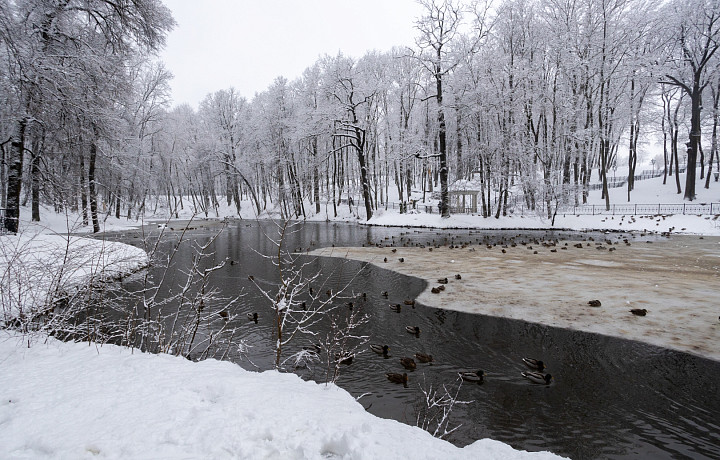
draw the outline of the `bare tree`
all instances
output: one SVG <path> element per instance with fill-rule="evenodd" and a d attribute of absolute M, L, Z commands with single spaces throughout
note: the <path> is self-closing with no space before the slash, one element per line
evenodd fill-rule
<path fill-rule="evenodd" d="M 665 75 L 665 83 L 679 87 L 691 99 L 691 119 L 684 199 L 691 201 L 696 197 L 695 189 L 697 156 L 700 149 L 701 133 L 702 94 L 707 85 L 712 82 L 712 72 L 716 67 L 713 63 L 720 45 L 720 4 L 712 0 L 694 0 L 687 3 L 674 3 L 669 6 L 674 10 L 668 12 L 667 17 L 672 21 L 677 21 L 669 27 L 676 34 L 673 41 L 674 53 L 670 56 L 669 69 Z"/>

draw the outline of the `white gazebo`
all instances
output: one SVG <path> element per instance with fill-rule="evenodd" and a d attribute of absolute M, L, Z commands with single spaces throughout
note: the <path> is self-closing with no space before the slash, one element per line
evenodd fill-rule
<path fill-rule="evenodd" d="M 480 172 L 475 171 L 471 173 L 471 179 L 460 179 L 451 184 L 448 189 L 450 197 L 450 206 L 457 208 L 468 209 L 473 213 L 477 213 L 478 201 L 478 197 L 483 191 L 483 184 L 480 179 Z"/>

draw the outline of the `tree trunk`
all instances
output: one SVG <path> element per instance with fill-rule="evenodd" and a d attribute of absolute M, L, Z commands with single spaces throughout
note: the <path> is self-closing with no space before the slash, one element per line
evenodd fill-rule
<path fill-rule="evenodd" d="M 686 181 L 684 199 L 692 202 L 696 196 L 695 190 L 697 157 L 698 149 L 700 143 L 701 131 L 701 92 L 698 79 L 696 79 L 691 96 L 691 119 L 690 142 L 690 147 L 687 152 L 686 175 Z"/>
<path fill-rule="evenodd" d="M 438 48 L 437 57 L 438 61 L 435 67 L 436 88 L 437 92 L 436 98 L 438 106 L 437 118 L 438 122 L 439 152 L 439 158 L 440 194 L 440 213 L 443 218 L 450 218 L 448 183 L 447 146 L 446 145 L 446 126 L 443 105 L 442 82 L 442 74 L 440 65 L 441 59 L 440 51 Z"/>
<path fill-rule="evenodd" d="M 80 189 L 81 201 L 82 223 L 83 226 L 87 226 L 89 221 L 88 218 L 88 203 L 86 189 L 85 167 L 84 160 L 84 153 L 80 152 L 80 162 L 79 166 L 80 172 Z"/>
<path fill-rule="evenodd" d="M 39 139 L 34 139 L 32 143 L 31 162 L 30 168 L 31 190 L 31 218 L 33 222 L 40 222 L 40 217 L 40 170 L 39 166 L 40 162 L 40 157 L 41 143 Z"/>
<path fill-rule="evenodd" d="M 100 230 L 98 216 L 95 170 L 96 163 L 97 149 L 96 141 L 94 138 L 90 145 L 90 151 L 88 173 L 88 187 L 90 207 L 90 211 L 94 233 L 98 233 Z"/>
<path fill-rule="evenodd" d="M 711 148 L 708 163 L 708 170 L 704 188 L 709 189 L 710 178 L 712 171 L 712 165 L 714 156 L 717 155 L 717 130 L 719 119 L 719 114 L 718 110 L 720 105 L 720 80 L 719 78 L 717 91 L 713 85 L 712 89 L 713 111 L 713 122 L 711 142 Z M 719 173 L 720 171 L 720 163 L 716 163 Z"/>
<path fill-rule="evenodd" d="M 27 118 L 20 118 L 15 121 L 11 137 L 11 145 L 8 160 L 7 173 L 8 177 L 7 182 L 7 207 L 4 222 L 4 226 L 7 231 L 13 233 L 17 233 L 19 228 L 20 206 L 20 199 L 22 183 L 23 161 L 24 152 L 25 132 L 28 120 Z"/>

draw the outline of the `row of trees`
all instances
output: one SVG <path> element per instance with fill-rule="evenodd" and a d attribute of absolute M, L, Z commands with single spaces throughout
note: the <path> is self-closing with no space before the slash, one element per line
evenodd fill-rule
<path fill-rule="evenodd" d="M 562 204 L 585 202 L 594 170 L 609 208 L 608 173 L 617 169 L 620 158 L 627 158 L 628 199 L 633 188 L 641 139 L 663 139 L 665 175 L 674 175 L 679 194 L 683 189 L 678 176 L 683 139 L 688 139 L 685 199 L 694 200 L 697 165 L 708 188 L 713 164 L 718 165 L 716 141 L 720 87 L 720 4 L 710 0 L 651 2 L 640 0 L 505 0 L 501 2 L 461 4 L 453 0 L 421 0 L 425 14 L 416 21 L 418 36 L 415 46 L 369 53 L 358 60 L 341 55 L 321 58 L 293 82 L 279 77 L 268 89 L 248 100 L 231 88 L 208 94 L 197 111 L 186 105 L 168 107 L 168 72 L 149 58 L 173 23 L 166 10 L 154 1 L 30 0 L 2 5 L 2 84 L 6 87 L 1 130 L 5 133 L 2 198 L 11 222 L 22 199 L 81 209 L 96 225 L 98 196 L 107 211 L 133 218 L 161 203 L 175 213 L 184 205 L 209 214 L 222 201 L 239 211 L 248 200 L 257 214 L 273 208 L 285 218 L 336 209 L 342 198 L 359 197 L 367 218 L 390 200 L 409 201 L 412 191 L 439 192 L 441 213 L 450 216 L 449 184 L 455 179 L 472 178 L 480 185 L 482 214 L 505 215 L 513 197 L 548 211 Z M 19 193 L 23 182 L 30 193 Z"/>

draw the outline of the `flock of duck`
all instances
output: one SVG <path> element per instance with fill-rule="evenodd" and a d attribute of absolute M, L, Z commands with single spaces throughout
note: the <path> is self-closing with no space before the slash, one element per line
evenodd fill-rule
<path fill-rule="evenodd" d="M 542 360 L 531 358 L 523 358 L 522 361 L 532 371 L 522 371 L 521 376 L 533 383 L 548 385 L 552 382 L 553 378 L 551 374 L 542 372 L 547 368 Z M 458 372 L 458 376 L 464 381 L 479 384 L 483 383 L 485 375 L 483 370 L 467 371 Z M 409 381 L 407 372 L 401 373 L 387 373 L 386 376 L 391 383 L 403 384 L 406 388 Z M 370 345 L 371 350 L 388 358 L 389 347 L 386 345 Z M 417 366 L 414 360 L 408 357 L 404 357 L 400 359 L 402 366 L 409 370 L 414 370 Z M 414 356 L 422 363 L 432 363 L 433 356 L 417 352 Z"/>
<path fill-rule="evenodd" d="M 376 243 L 368 240 L 367 245 L 381 247 L 392 247 L 391 251 L 394 255 L 397 251 L 395 246 L 428 248 L 429 252 L 436 248 L 463 249 L 467 248 L 471 251 L 476 251 L 471 245 L 475 243 L 490 249 L 500 246 L 503 254 L 511 247 L 524 246 L 531 251 L 535 247 L 549 248 L 551 252 L 557 252 L 557 248 L 566 251 L 569 247 L 568 243 L 561 244 L 557 238 L 549 239 L 529 238 L 525 235 L 519 234 L 515 236 L 502 237 L 493 242 L 487 235 L 474 241 L 458 241 L 455 236 L 445 237 L 438 241 L 434 240 L 424 243 L 413 242 L 409 232 L 400 236 L 399 241 L 393 236 L 386 237 L 384 242 Z M 522 358 L 523 363 L 531 370 L 521 372 L 521 376 L 533 383 L 549 385 L 553 378 L 550 373 L 544 373 L 545 367 L 543 361 L 531 358 Z M 418 352 L 411 357 L 406 356 L 399 359 L 400 365 L 407 371 L 415 371 L 418 362 L 422 364 L 432 364 L 434 360 L 432 355 Z M 595 246 L 598 250 L 615 251 L 614 244 L 620 244 L 607 239 L 597 243 L 590 235 L 584 241 L 571 245 L 576 248 Z M 464 382 L 483 383 L 485 375 L 483 370 L 461 371 L 457 374 Z M 407 386 L 409 380 L 407 372 L 389 372 L 385 374 L 389 381 Z M 369 348 L 377 354 L 389 359 L 389 345 L 373 344 Z M 449 282 L 448 277 L 437 279 L 438 285 L 431 288 L 431 292 L 437 294 L 442 293 Z M 414 307 L 415 300 L 406 300 L 401 304 L 389 304 L 391 310 L 400 313 L 404 305 Z M 421 330 L 419 326 L 408 325 L 405 329 L 407 333 L 420 337 Z M 631 309 L 631 314 L 638 316 L 646 316 L 647 309 Z M 247 314 L 248 319 L 257 324 L 259 315 L 255 312 Z M 588 305 L 592 307 L 601 307 L 601 300 L 589 300 Z M 349 365 L 352 361 L 352 357 L 343 357 L 340 363 Z M 626 246 L 632 245 L 627 237 L 618 236 Z M 229 315 L 225 310 L 218 313 L 227 321 Z M 384 290 L 380 296 L 387 299 L 390 294 Z M 454 275 L 455 280 L 462 280 L 460 273 Z M 404 256 L 397 259 L 401 264 L 405 262 Z M 384 257 L 384 262 L 388 262 L 388 258 Z M 534 254 L 539 253 L 535 249 Z M 352 302 L 348 305 L 352 308 Z"/>

